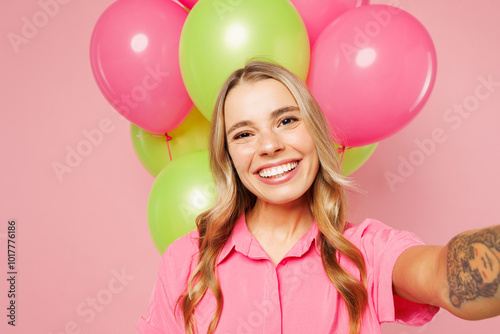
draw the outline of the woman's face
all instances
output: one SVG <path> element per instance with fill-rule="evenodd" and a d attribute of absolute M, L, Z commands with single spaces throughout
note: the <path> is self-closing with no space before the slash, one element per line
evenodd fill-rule
<path fill-rule="evenodd" d="M 225 126 L 229 152 L 236 170 L 244 186 L 260 200 L 270 203 L 277 204 L 289 203 L 301 198 L 311 186 L 317 173 L 319 164 L 315 144 L 302 118 L 301 113 L 293 96 L 284 85 L 274 79 L 267 79 L 252 83 L 241 83 L 229 92 L 225 102 Z"/>
<path fill-rule="evenodd" d="M 472 270 L 477 270 L 483 279 L 482 283 L 491 283 L 500 277 L 500 261 L 498 257 L 485 245 L 481 243 L 477 242 L 472 244 L 474 252 L 474 258 L 469 261 Z"/>

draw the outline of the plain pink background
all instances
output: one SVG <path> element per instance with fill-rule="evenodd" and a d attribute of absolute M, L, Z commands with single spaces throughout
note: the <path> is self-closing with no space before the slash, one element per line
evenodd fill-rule
<path fill-rule="evenodd" d="M 111 4 L 111 0 L 67 1 L 39 32 L 15 52 L 6 35 L 10 32 L 21 34 L 22 17 L 30 18 L 41 9 L 37 0 L 2 1 L 0 13 L 0 92 L 1 118 L 0 277 L 0 333 L 70 333 L 64 327 L 76 326 L 84 333 L 135 333 L 134 325 L 145 312 L 156 275 L 160 257 L 151 241 L 147 225 L 146 206 L 150 188 L 154 180 L 136 158 L 130 140 L 128 122 L 119 118 L 100 93 L 92 77 L 88 54 L 91 31 L 100 14 Z M 436 85 L 429 101 L 418 117 L 404 130 L 381 143 L 368 163 L 353 175 L 365 194 L 352 196 L 351 221 L 360 223 L 366 216 L 376 218 L 396 228 L 410 230 L 431 244 L 444 244 L 454 235 L 465 230 L 498 224 L 500 178 L 498 151 L 500 115 L 500 86 L 454 130 L 443 118 L 447 109 L 471 99 L 482 75 L 500 82 L 500 22 L 498 18 L 500 2 L 455 0 L 401 0 L 394 3 L 417 17 L 428 29 L 436 45 L 439 65 Z M 422 328 L 384 325 L 384 333 L 498 333 L 500 318 L 468 323 L 441 312 L 431 324 Z M 18 227 L 17 327 L 7 326 L 6 241 L 8 219 L 16 219 Z M 109 119 L 112 130 L 72 172 L 64 174 L 60 183 L 52 168 L 52 162 L 64 163 L 68 147 L 74 149 L 85 138 L 82 131 L 97 128 L 103 119 Z M 384 174 L 388 172 L 396 173 L 401 160 L 418 155 L 415 141 L 431 138 L 432 130 L 442 128 L 446 137 L 405 180 L 390 188 Z M 111 296 L 90 321 L 87 303 L 98 296 Z M 122 285 L 114 281 L 114 271 L 123 272 L 130 278 Z M 392 3 L 386 0 L 371 3 Z"/>

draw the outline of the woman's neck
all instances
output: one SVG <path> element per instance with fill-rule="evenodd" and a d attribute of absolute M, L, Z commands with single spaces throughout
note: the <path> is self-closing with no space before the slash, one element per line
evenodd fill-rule
<path fill-rule="evenodd" d="M 264 238 L 268 240 L 273 238 L 275 242 L 282 243 L 287 243 L 296 240 L 306 233 L 313 221 L 313 216 L 310 210 L 306 196 L 295 201 L 283 204 L 271 204 L 257 199 L 256 203 L 252 209 L 246 215 L 246 221 L 249 230 L 258 240 Z"/>

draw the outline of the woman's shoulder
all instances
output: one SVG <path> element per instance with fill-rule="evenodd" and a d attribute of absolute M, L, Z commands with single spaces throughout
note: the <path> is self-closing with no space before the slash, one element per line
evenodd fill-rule
<path fill-rule="evenodd" d="M 400 244 L 410 245 L 419 244 L 423 244 L 422 240 L 414 234 L 408 231 L 397 229 L 387 225 L 376 219 L 368 218 L 359 224 L 347 223 L 343 234 L 348 240 L 359 248 L 361 246 L 384 247 L 389 244 L 399 245 Z"/>
<path fill-rule="evenodd" d="M 189 277 L 196 260 L 198 235 L 198 231 L 194 231 L 174 241 L 174 242 L 167 247 L 162 256 L 157 278 L 150 301 L 148 309 L 148 315 L 141 318 L 136 327 L 142 333 L 174 333 L 181 333 L 182 329 L 182 320 L 177 321 L 182 318 L 182 308 L 178 307 L 179 298 L 185 291 Z"/>
<path fill-rule="evenodd" d="M 346 223 L 346 226 L 343 234 L 347 238 L 359 235 L 360 236 L 371 233 L 375 233 L 381 230 L 393 229 L 387 225 L 376 219 L 370 218 L 365 218 L 362 222 L 358 224 L 349 222 Z"/>
<path fill-rule="evenodd" d="M 164 253 L 163 253 L 160 265 L 160 276 L 168 277 L 170 281 L 178 281 L 178 289 L 185 284 L 196 264 L 199 251 L 198 244 L 198 239 L 199 235 L 197 230 L 195 230 L 182 237 L 179 238 L 167 247 Z"/>
<path fill-rule="evenodd" d="M 409 325 L 420 326 L 432 319 L 438 308 L 428 305 L 413 303 L 394 295 L 393 290 L 392 275 L 395 264 L 400 255 L 407 249 L 414 246 L 423 244 L 422 240 L 411 232 L 397 229 L 387 225 L 376 219 L 368 218 L 358 225 L 354 224 L 347 224 L 343 235 L 359 249 L 363 256 L 366 270 L 367 284 L 370 305 L 369 309 L 376 313 L 380 322 L 397 322 Z M 352 274 L 359 278 L 359 270 L 348 260 L 341 258 L 341 265 Z"/>
<path fill-rule="evenodd" d="M 166 249 L 162 256 L 162 262 L 175 262 L 184 263 L 191 258 L 197 255 L 199 250 L 198 245 L 199 234 L 197 230 L 195 230 L 179 238 L 169 245 Z"/>

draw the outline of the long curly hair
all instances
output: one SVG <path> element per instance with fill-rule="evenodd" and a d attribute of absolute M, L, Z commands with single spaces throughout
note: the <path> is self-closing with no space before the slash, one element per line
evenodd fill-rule
<path fill-rule="evenodd" d="M 186 290 L 178 299 L 178 305 L 181 305 L 186 332 L 190 334 L 197 333 L 197 328 L 194 310 L 209 288 L 217 302 L 216 310 L 208 329 L 209 334 L 214 333 L 220 318 L 223 306 L 223 297 L 217 277 L 216 262 L 239 217 L 253 207 L 257 197 L 245 188 L 234 169 L 228 150 L 224 117 L 224 106 L 228 93 L 239 84 L 256 82 L 267 79 L 277 80 L 287 87 L 297 102 L 303 119 L 315 143 L 319 162 L 319 169 L 315 179 L 307 194 L 309 206 L 320 232 L 322 261 L 325 272 L 342 297 L 348 308 L 350 320 L 350 334 L 359 333 L 362 316 L 367 301 L 366 278 L 366 271 L 363 257 L 359 250 L 342 235 L 346 226 L 347 203 L 344 188 L 350 184 L 340 173 L 340 166 L 327 121 L 318 104 L 300 78 L 281 66 L 267 62 L 255 61 L 232 73 L 223 86 L 218 96 L 212 118 L 209 145 L 211 167 L 217 190 L 217 197 L 214 205 L 198 217 L 196 222 L 199 235 L 199 256 L 197 265 L 189 278 Z M 338 251 L 351 260 L 359 269 L 361 280 L 354 277 L 341 267 L 335 255 Z"/>

